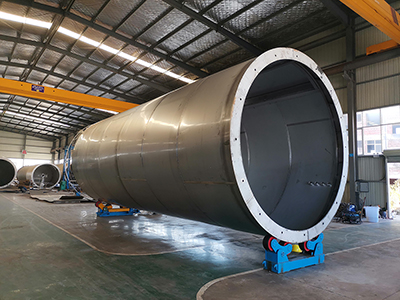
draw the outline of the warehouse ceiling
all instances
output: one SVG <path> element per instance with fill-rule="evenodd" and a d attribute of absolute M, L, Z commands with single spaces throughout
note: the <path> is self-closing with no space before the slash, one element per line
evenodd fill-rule
<path fill-rule="evenodd" d="M 273 47 L 286 46 L 346 21 L 349 11 L 336 0 L 263 0 L 129 0 L 38 0 L 34 1 L 10 0 L 0 2 L 0 73 L 3 78 L 11 79 L 134 103 L 143 103 L 182 86 L 253 57 Z M 4 94 L 0 94 L 0 129 L 45 138 L 51 140 L 77 131 L 112 114 L 101 110 Z"/>

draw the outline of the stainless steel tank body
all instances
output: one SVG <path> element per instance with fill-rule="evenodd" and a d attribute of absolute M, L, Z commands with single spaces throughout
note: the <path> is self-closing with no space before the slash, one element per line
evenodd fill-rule
<path fill-rule="evenodd" d="M 17 179 L 21 182 L 31 183 L 34 187 L 45 188 L 49 189 L 54 187 L 60 181 L 61 177 L 61 173 L 59 169 L 56 165 L 49 163 L 40 164 L 31 166 L 25 166 L 19 169 L 17 173 Z"/>
<path fill-rule="evenodd" d="M 17 170 L 15 165 L 12 161 L 7 158 L 3 157 L 0 157 L 0 189 L 8 187 L 14 180 L 16 178 Z"/>
<path fill-rule="evenodd" d="M 200 221 L 258 234 L 269 234 L 284 241 L 296 243 L 306 241 L 320 234 L 332 219 L 341 201 L 345 186 L 348 166 L 347 136 L 341 107 L 331 83 L 315 62 L 301 52 L 287 48 L 277 48 L 264 53 L 257 58 L 240 64 L 198 81 L 125 112 L 90 126 L 78 136 L 72 156 L 72 163 L 76 178 L 82 189 L 94 198 L 106 199 L 128 206 Z"/>

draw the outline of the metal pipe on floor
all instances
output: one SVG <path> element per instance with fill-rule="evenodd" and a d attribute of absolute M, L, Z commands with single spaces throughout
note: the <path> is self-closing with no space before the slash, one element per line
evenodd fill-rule
<path fill-rule="evenodd" d="M 347 136 L 341 108 L 333 87 L 326 76 L 314 61 L 301 52 L 287 48 L 277 48 L 266 52 L 255 59 L 240 64 L 205 78 L 132 109 L 92 125 L 78 135 L 72 157 L 75 177 L 83 190 L 94 198 L 105 199 L 127 206 L 205 222 L 235 229 L 264 235 L 269 234 L 284 241 L 297 243 L 312 239 L 323 231 L 332 219 L 341 201 L 345 186 L 348 165 Z"/>
<path fill-rule="evenodd" d="M 60 181 L 61 177 L 61 173 L 59 169 L 56 165 L 49 163 L 40 164 L 31 166 L 25 166 L 19 169 L 17 173 L 17 178 L 20 183 L 24 183 L 30 185 L 31 183 L 33 187 L 43 188 L 50 189 L 54 187 Z"/>
<path fill-rule="evenodd" d="M 0 189 L 6 188 L 7 187 L 13 182 L 16 177 L 17 171 L 15 164 L 12 161 L 5 157 L 0 157 Z"/>

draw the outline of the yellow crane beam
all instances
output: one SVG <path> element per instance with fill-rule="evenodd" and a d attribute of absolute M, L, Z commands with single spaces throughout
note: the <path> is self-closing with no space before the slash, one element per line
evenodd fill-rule
<path fill-rule="evenodd" d="M 46 100 L 87 107 L 107 110 L 117 112 L 123 112 L 139 105 L 137 104 L 121 101 L 85 94 L 54 88 L 18 81 L 8 79 L 0 78 L 0 93 L 15 95 L 31 98 Z"/>
<path fill-rule="evenodd" d="M 369 55 L 376 53 L 382 52 L 396 48 L 400 46 L 400 45 L 393 40 L 388 40 L 388 41 L 370 46 L 366 48 L 366 54 Z"/>
<path fill-rule="evenodd" d="M 400 28 L 399 24 L 400 20 L 400 16 L 394 8 L 389 5 L 386 1 L 382 0 L 339 0 L 344 4 L 354 11 L 381 31 L 387 35 L 396 42 L 400 45 Z"/>

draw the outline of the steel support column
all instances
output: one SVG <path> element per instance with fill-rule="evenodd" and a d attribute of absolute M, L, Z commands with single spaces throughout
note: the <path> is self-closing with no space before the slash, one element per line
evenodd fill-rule
<path fill-rule="evenodd" d="M 50 153 L 52 154 L 52 162 L 54 165 L 55 161 L 55 152 Z M 56 140 L 53 140 L 52 149 L 55 149 L 56 147 Z"/>
<path fill-rule="evenodd" d="M 26 150 L 27 142 L 27 136 L 25 133 L 24 138 L 23 147 L 23 151 L 27 151 Z M 25 158 L 26 154 L 23 152 L 22 153 L 22 158 L 23 162 L 22 166 L 25 166 Z"/>
<path fill-rule="evenodd" d="M 58 163 L 60 163 L 61 155 L 61 150 L 62 152 L 61 147 L 61 138 L 59 138 L 58 141 L 58 149 L 57 153 L 58 151 L 57 157 Z"/>
<path fill-rule="evenodd" d="M 390 201 L 390 182 L 389 173 L 388 162 L 388 158 L 384 153 L 385 157 L 385 169 L 386 185 L 387 209 L 387 218 L 393 218 L 392 211 L 392 209 Z"/>
<path fill-rule="evenodd" d="M 355 69 L 351 70 L 346 70 L 344 74 L 347 82 L 347 100 L 348 122 L 348 130 L 349 152 L 349 178 L 348 176 L 350 191 L 350 202 L 356 204 L 358 209 L 360 204 L 359 201 L 358 193 L 356 190 L 356 183 L 358 176 L 358 165 L 357 161 L 358 157 L 357 148 L 357 131 L 356 122 L 357 122 L 356 115 L 356 80 Z M 352 18 L 346 30 L 346 61 L 351 63 L 355 58 L 355 33 L 354 18 Z"/>

